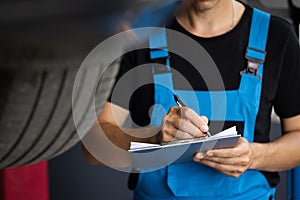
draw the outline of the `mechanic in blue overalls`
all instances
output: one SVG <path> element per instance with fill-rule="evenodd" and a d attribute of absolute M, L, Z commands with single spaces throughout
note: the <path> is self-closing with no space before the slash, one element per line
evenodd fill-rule
<path fill-rule="evenodd" d="M 149 38 L 150 51 L 149 62 L 154 63 L 158 60 L 167 66 L 164 70 L 156 69 L 154 64 L 152 69 L 154 84 L 154 104 L 163 106 L 168 113 L 162 113 L 160 107 L 153 107 L 150 126 L 162 126 L 159 135 L 144 141 L 165 142 L 178 139 L 203 136 L 208 130 L 207 121 L 217 121 L 225 119 L 211 112 L 211 104 L 226 107 L 225 121 L 229 121 L 234 124 L 243 123 L 240 132 L 242 136 L 234 148 L 211 150 L 205 153 L 195 153 L 194 163 L 174 164 L 149 173 L 140 173 L 134 191 L 136 199 L 240 199 L 258 199 L 265 200 L 274 198 L 275 191 L 274 186 L 279 182 L 271 172 L 290 169 L 300 164 L 300 136 L 300 107 L 299 103 L 300 93 L 299 82 L 285 83 L 289 76 L 294 81 L 300 74 L 299 46 L 295 37 L 287 23 L 280 19 L 270 17 L 270 15 L 235 0 L 183 0 L 179 4 L 174 17 L 172 27 L 195 39 L 203 42 L 203 47 L 207 43 L 213 42 L 228 46 L 215 46 L 215 51 L 209 51 L 213 58 L 216 53 L 225 61 L 219 62 L 215 61 L 217 65 L 224 63 L 230 67 L 227 71 L 233 72 L 226 79 L 238 77 L 238 87 L 222 91 L 188 91 L 175 88 L 172 71 L 172 57 L 167 50 L 169 44 L 165 29 Z M 286 115 L 278 106 L 278 113 L 282 116 L 282 120 L 284 136 L 273 142 L 268 142 L 271 108 L 273 100 L 276 105 L 283 104 L 286 111 L 290 105 L 295 109 Z M 103 111 L 99 118 L 99 122 L 117 128 L 117 123 L 113 120 L 112 112 L 115 102 L 111 101 L 104 106 Z M 107 132 L 117 138 L 119 133 L 125 143 L 129 141 L 115 129 L 108 128 Z M 177 95 L 186 103 L 187 107 L 177 106 L 173 94 Z M 190 95 L 197 95 L 198 106 L 188 102 Z M 275 31 L 281 30 L 275 42 L 268 43 Z M 276 88 L 282 84 L 293 89 L 283 92 Z M 227 102 L 221 102 L 218 98 L 220 92 L 226 96 Z M 280 100 L 275 99 L 275 95 L 281 92 Z M 227 51 L 237 52 L 234 58 Z M 264 128 L 260 129 L 258 124 L 265 123 Z M 281 70 L 282 65 L 290 70 Z M 126 74 L 126 69 L 121 72 Z M 235 59 L 240 61 L 236 64 Z M 201 113 L 196 113 L 199 109 Z M 270 181 L 269 176 L 273 176 Z"/>

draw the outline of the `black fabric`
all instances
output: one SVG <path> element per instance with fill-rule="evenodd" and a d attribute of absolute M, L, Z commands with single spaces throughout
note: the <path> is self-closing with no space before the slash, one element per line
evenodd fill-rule
<path fill-rule="evenodd" d="M 130 190 L 134 190 L 136 188 L 139 176 L 139 174 L 137 173 L 131 173 L 129 176 L 127 185 L 129 189 Z"/>
<path fill-rule="evenodd" d="M 290 24 L 284 20 L 275 16 L 271 16 L 267 47 L 267 55 L 264 68 L 263 86 L 259 111 L 256 121 L 254 141 L 263 143 L 269 141 L 270 123 L 270 116 L 272 105 L 274 105 L 275 110 L 278 115 L 283 118 L 291 117 L 300 114 L 300 51 L 296 36 Z M 205 48 L 216 64 L 222 76 L 226 90 L 236 90 L 239 86 L 241 76 L 240 73 L 246 66 L 245 52 L 247 47 L 252 13 L 253 9 L 246 5 L 246 10 L 237 26 L 232 30 L 222 35 L 210 38 L 203 38 L 193 35 L 185 30 L 174 18 L 166 25 L 167 28 L 175 30 L 185 34 L 201 44 Z M 119 99 L 108 99 L 112 102 L 130 110 L 131 117 L 139 126 L 147 126 L 150 122 L 149 111 L 154 102 L 154 89 L 153 84 L 147 84 L 137 89 L 131 97 L 129 105 Z M 184 77 L 188 79 L 194 90 L 207 90 L 207 87 L 202 77 L 193 66 L 177 55 L 171 54 L 170 60 L 172 68 L 181 73 Z M 136 66 L 151 62 L 148 49 L 141 49 L 141 50 L 130 52 L 124 56 L 119 74 L 118 79 L 128 71 Z M 135 77 L 143 79 L 146 81 L 153 82 L 151 67 L 145 67 L 142 74 L 136 74 Z M 275 186 L 279 183 L 278 173 L 263 172 L 271 186 Z M 174 89 L 190 89 L 182 86 L 179 78 L 173 75 Z M 217 90 L 221 88 L 211 88 Z"/>
<path fill-rule="evenodd" d="M 244 122 L 240 121 L 230 121 L 226 120 L 228 121 L 209 121 L 209 128 L 210 126 L 209 132 L 213 135 L 219 132 L 221 131 L 219 130 L 224 130 L 234 126 L 236 126 L 236 128 L 237 132 L 243 136 L 244 128 Z"/>

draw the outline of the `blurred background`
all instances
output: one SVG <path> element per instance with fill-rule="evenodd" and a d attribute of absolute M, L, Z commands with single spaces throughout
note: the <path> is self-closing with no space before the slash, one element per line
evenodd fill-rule
<path fill-rule="evenodd" d="M 127 181 L 129 174 L 117 171 L 104 166 L 91 166 L 82 158 L 79 139 L 76 132 L 72 115 L 72 91 L 77 71 L 84 59 L 92 49 L 104 40 L 117 33 L 130 28 L 140 14 L 147 9 L 154 9 L 176 0 L 121 0 L 44 0 L 40 1 L 32 0 L 2 0 L 0 4 L 0 165 L 0 199 L 7 200 L 21 199 L 58 200 L 72 199 L 76 200 L 117 199 L 132 199 L 132 193 L 127 187 Z M 298 35 L 300 18 L 300 0 L 243 0 L 254 6 L 284 18 L 294 25 L 295 30 Z M 277 199 L 296 199 L 291 188 L 292 178 L 291 172 L 281 172 L 282 181 L 278 188 Z M 107 78 L 107 85 L 104 90 L 99 92 L 103 95 L 97 100 L 99 105 L 103 104 L 110 90 L 110 84 L 114 77 Z M 280 128 L 279 121 L 274 114 L 272 126 L 272 139 L 280 135 Z M 85 82 L 84 76 L 79 81 Z"/>

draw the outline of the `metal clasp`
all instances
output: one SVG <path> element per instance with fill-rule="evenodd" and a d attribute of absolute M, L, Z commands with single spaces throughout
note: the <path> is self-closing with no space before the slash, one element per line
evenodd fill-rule
<path fill-rule="evenodd" d="M 242 70 L 240 74 L 245 73 L 260 77 L 257 72 L 260 65 L 264 63 L 266 56 L 267 52 L 265 51 L 260 50 L 255 48 L 249 47 L 248 46 L 245 56 L 245 58 L 248 60 L 246 69 Z"/>
<path fill-rule="evenodd" d="M 166 57 L 153 59 L 153 72 L 154 74 L 169 73 L 171 70 L 169 64 L 170 56 L 168 56 Z"/>

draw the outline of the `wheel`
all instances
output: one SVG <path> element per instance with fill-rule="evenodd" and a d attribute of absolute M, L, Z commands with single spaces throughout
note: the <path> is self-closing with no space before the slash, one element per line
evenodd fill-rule
<path fill-rule="evenodd" d="M 2 43 L 0 50 L 7 60 L 0 66 L 0 154 L 0 169 L 33 163 L 52 158 L 63 153 L 79 142 L 79 140 L 74 123 L 72 112 L 72 93 L 77 71 L 80 66 L 80 61 L 73 65 L 68 61 L 61 62 L 56 60 L 56 55 L 50 54 L 40 62 L 40 56 L 34 54 L 36 46 L 28 47 L 21 49 L 19 44 L 15 44 L 13 49 L 8 45 Z M 102 106 L 110 93 L 110 89 L 118 68 L 111 69 L 101 78 L 100 89 L 97 93 L 97 112 L 101 111 Z M 78 80 L 79 86 L 86 81 L 89 81 L 87 75 L 83 74 Z M 77 93 L 73 103 L 84 93 L 79 87 L 79 93 Z M 26 55 L 26 61 L 22 62 L 17 58 L 21 56 Z M 9 58 L 14 58 L 19 62 L 11 64 Z M 83 112 L 82 117 L 85 117 Z"/>

